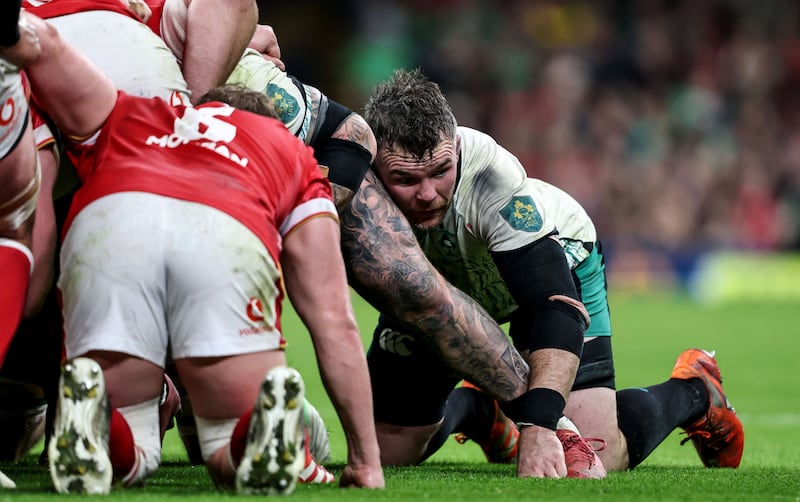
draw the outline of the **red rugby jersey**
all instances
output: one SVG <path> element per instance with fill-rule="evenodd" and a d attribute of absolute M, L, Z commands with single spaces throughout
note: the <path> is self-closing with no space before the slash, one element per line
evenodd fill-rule
<path fill-rule="evenodd" d="M 290 133 L 280 121 L 236 109 L 220 103 L 208 103 L 195 107 L 183 105 L 173 106 L 158 98 L 148 99 L 128 96 L 120 92 L 115 108 L 100 131 L 88 140 L 70 145 L 68 151 L 83 185 L 75 195 L 64 230 L 66 234 L 73 217 L 86 205 L 99 198 L 113 193 L 134 191 L 152 193 L 205 204 L 223 211 L 246 225 L 262 240 L 277 264 L 280 256 L 282 237 L 307 218 L 323 215 L 337 218 L 329 183 L 321 174 L 311 149 Z"/>

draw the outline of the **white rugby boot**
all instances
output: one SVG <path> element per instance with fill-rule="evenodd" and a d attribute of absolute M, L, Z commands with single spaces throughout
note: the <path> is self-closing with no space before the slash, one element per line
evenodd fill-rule
<path fill-rule="evenodd" d="M 265 377 L 255 403 L 250 421 L 246 447 L 236 474 L 236 492 L 242 494 L 287 495 L 294 490 L 305 459 L 303 413 L 304 385 L 300 374 L 292 368 L 280 366 L 270 370 Z"/>
<path fill-rule="evenodd" d="M 113 471 L 108 451 L 108 440 L 110 412 L 102 369 L 98 363 L 92 359 L 80 357 L 66 362 L 62 367 L 54 429 L 48 445 L 48 455 L 51 478 L 58 493 L 107 494 L 111 489 Z"/>

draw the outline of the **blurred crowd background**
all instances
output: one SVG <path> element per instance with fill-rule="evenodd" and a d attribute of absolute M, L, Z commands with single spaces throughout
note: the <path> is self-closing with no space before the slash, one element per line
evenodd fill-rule
<path fill-rule="evenodd" d="M 377 0 L 325 1 L 261 2 L 261 21 L 275 27 L 288 71 L 359 112 L 372 87 L 398 67 L 417 67 L 442 86 L 460 124 L 486 131 L 518 157 L 530 174 L 560 186 L 581 202 L 596 222 L 612 272 L 636 282 L 681 281 L 690 275 L 699 257 L 712 250 L 781 251 L 800 249 L 800 2 L 792 0 L 525 0 Z"/>

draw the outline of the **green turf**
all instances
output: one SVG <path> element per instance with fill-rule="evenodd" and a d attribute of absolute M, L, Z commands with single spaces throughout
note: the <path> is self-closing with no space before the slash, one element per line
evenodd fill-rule
<path fill-rule="evenodd" d="M 800 304 L 745 303 L 716 307 L 697 306 L 683 297 L 662 296 L 612 297 L 612 316 L 618 388 L 653 384 L 666 379 L 679 352 L 688 347 L 716 349 L 727 393 L 746 427 L 746 445 L 742 464 L 739 470 L 711 470 L 703 468 L 691 445 L 679 446 L 681 436 L 676 431 L 640 466 L 631 472 L 611 473 L 607 479 L 597 481 L 516 479 L 513 466 L 487 465 L 478 447 L 470 442 L 463 446 L 451 441 L 422 467 L 386 469 L 387 488 L 383 491 L 343 490 L 328 486 L 299 486 L 292 497 L 298 500 L 445 500 L 452 501 L 523 500 L 574 500 L 603 498 L 610 500 L 800 500 L 800 394 L 797 390 L 797 368 L 800 344 L 797 339 Z M 188 467 L 177 436 L 171 430 L 165 443 L 164 464 L 143 489 L 115 490 L 107 499 L 113 501 L 152 500 L 168 499 L 189 502 L 209 502 L 234 496 L 215 492 L 202 467 Z M 288 361 L 303 372 L 310 400 L 317 405 L 331 430 L 333 460 L 330 469 L 338 474 L 345 458 L 345 446 L 336 417 L 321 386 L 307 335 L 291 310 L 285 314 L 284 327 L 289 344 Z M 54 500 L 55 495 L 46 470 L 35 465 L 40 446 L 22 463 L 0 465 L 19 485 L 16 491 L 0 491 L 0 501 Z M 370 336 L 376 314 L 356 297 L 356 309 L 364 337 Z"/>

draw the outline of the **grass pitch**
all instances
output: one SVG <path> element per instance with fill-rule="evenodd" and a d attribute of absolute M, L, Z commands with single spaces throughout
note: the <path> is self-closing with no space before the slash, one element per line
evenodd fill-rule
<path fill-rule="evenodd" d="M 631 472 L 611 473 L 605 480 L 560 480 L 516 479 L 514 466 L 487 464 L 477 444 L 459 445 L 453 440 L 426 463 L 418 467 L 385 469 L 386 489 L 381 491 L 344 489 L 334 487 L 299 485 L 292 496 L 298 500 L 369 500 L 374 502 L 405 500 L 491 501 L 520 500 L 749 500 L 800 501 L 800 400 L 798 371 L 800 306 L 795 303 L 752 302 L 719 306 L 700 306 L 681 296 L 659 295 L 611 298 L 618 388 L 650 385 L 667 379 L 678 353 L 692 346 L 716 351 L 727 393 L 745 426 L 745 453 L 739 470 L 705 470 L 690 443 L 680 447 L 680 433 L 670 435 L 644 463 Z M 189 467 L 176 432 L 170 430 L 165 441 L 163 466 L 143 488 L 115 489 L 106 499 L 112 501 L 165 500 L 203 502 L 238 497 L 215 491 L 203 467 Z M 289 344 L 288 361 L 305 375 L 308 398 L 319 408 L 331 431 L 332 453 L 331 472 L 340 473 L 347 453 L 338 420 L 323 390 L 307 334 L 290 308 L 285 314 L 284 327 Z M 0 491 L 0 502 L 53 500 L 60 496 L 54 492 L 46 469 L 35 464 L 41 444 L 24 461 L 14 464 L 0 464 L 0 468 L 17 482 L 17 490 Z M 365 341 L 370 337 L 377 314 L 358 298 L 353 298 Z"/>

